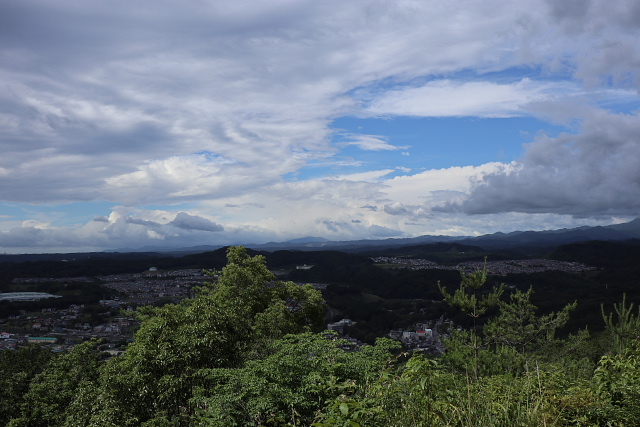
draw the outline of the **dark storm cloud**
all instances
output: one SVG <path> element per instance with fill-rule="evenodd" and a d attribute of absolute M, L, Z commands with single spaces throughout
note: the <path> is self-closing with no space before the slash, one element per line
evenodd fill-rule
<path fill-rule="evenodd" d="M 436 210 L 445 211 L 461 210 L 470 214 L 482 214 L 506 212 L 551 213 L 586 216 L 601 215 L 640 215 L 640 127 L 640 118 L 637 114 L 619 115 L 597 112 L 586 120 L 579 134 L 562 134 L 556 137 L 540 136 L 526 148 L 525 156 L 515 165 L 506 168 L 500 173 L 486 175 L 474 188 L 468 198 L 462 203 L 442 206 Z"/>

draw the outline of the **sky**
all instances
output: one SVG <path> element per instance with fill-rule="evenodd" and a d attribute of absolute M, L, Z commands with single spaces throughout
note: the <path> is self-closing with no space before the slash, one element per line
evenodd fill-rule
<path fill-rule="evenodd" d="M 0 253 L 73 252 L 152 247 L 162 248 L 277 242 L 311 236 L 334 240 L 378 239 L 435 235 L 470 236 L 519 230 L 543 230 L 623 223 L 640 216 L 640 3 L 633 0 L 436 0 L 180 0 L 3 0 L 0 4 Z"/>

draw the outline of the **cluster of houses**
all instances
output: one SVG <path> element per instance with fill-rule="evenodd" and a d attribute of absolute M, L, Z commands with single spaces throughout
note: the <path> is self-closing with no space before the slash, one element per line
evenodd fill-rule
<path fill-rule="evenodd" d="M 391 330 L 388 335 L 391 338 L 400 341 L 406 350 L 426 352 L 436 354 L 440 354 L 444 352 L 445 348 L 440 338 L 438 330 L 446 321 L 442 318 L 428 323 L 418 323 L 412 328 L 408 330 Z M 348 332 L 348 327 L 357 323 L 347 318 L 345 318 L 336 322 L 327 324 L 327 329 L 335 331 L 342 335 Z M 353 340 L 353 345 L 358 347 L 363 344 L 346 336 L 344 339 Z"/>
<path fill-rule="evenodd" d="M 424 259 L 415 259 L 392 257 L 375 257 L 371 259 L 378 264 L 386 264 L 391 265 L 397 268 L 405 268 L 414 270 L 433 269 L 462 271 L 466 273 L 482 270 L 485 266 L 490 274 L 501 275 L 505 275 L 515 273 L 522 273 L 529 274 L 538 272 L 549 271 L 579 272 L 597 269 L 578 262 L 568 262 L 546 259 L 535 259 L 492 261 L 485 262 L 481 261 L 460 263 L 456 265 L 441 265 L 435 262 Z"/>
<path fill-rule="evenodd" d="M 81 317 L 84 305 L 71 304 L 67 309 L 58 309 L 48 308 L 42 309 L 40 314 L 24 313 L 0 320 L 0 326 L 6 324 L 6 329 L 15 332 L 0 331 L 0 350 L 13 349 L 24 345 L 37 343 L 51 347 L 55 351 L 61 351 L 87 339 L 94 338 L 105 338 L 109 341 L 116 342 L 129 339 L 133 327 L 137 325 L 136 321 L 129 317 L 122 316 L 111 319 L 108 323 L 93 325 L 82 320 Z"/>
<path fill-rule="evenodd" d="M 426 323 L 419 323 L 409 330 L 390 330 L 389 337 L 397 340 L 403 343 L 404 347 L 408 350 L 426 352 L 436 354 L 440 354 L 444 352 L 445 348 L 441 340 L 438 331 L 441 325 L 446 322 L 442 319 L 437 320 L 439 321 Z"/>
<path fill-rule="evenodd" d="M 41 336 L 31 336 L 19 334 L 14 334 L 6 332 L 0 332 L 0 351 L 5 350 L 14 350 L 21 346 L 31 344 L 37 344 L 49 346 L 58 351 L 62 351 L 65 347 L 57 345 L 65 340 L 61 340 L 57 337 Z"/>
<path fill-rule="evenodd" d="M 102 286 L 115 290 L 123 294 L 128 303 L 141 305 L 153 303 L 162 297 L 175 302 L 189 297 L 192 286 L 201 286 L 207 281 L 211 280 L 210 276 L 205 275 L 201 269 L 189 269 L 163 272 L 152 266 L 147 272 L 139 274 L 122 274 L 97 277 L 103 282 Z M 122 303 L 117 300 L 104 300 L 101 304 L 117 307 Z"/>

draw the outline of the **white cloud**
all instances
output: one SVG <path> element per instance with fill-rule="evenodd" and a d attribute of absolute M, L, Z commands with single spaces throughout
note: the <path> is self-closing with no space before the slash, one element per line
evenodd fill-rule
<path fill-rule="evenodd" d="M 23 221 L 21 225 L 22 228 L 32 228 L 36 229 L 43 230 L 50 228 L 50 224 L 45 222 L 39 221 L 34 219 L 30 219 L 30 220 Z"/>
<path fill-rule="evenodd" d="M 0 167 L 10 178 L 1 190 L 6 201 L 58 201 L 106 199 L 131 205 L 159 200 L 169 172 L 168 162 L 179 169 L 170 181 L 165 202 L 182 197 L 213 196 L 221 186 L 194 192 L 188 162 L 175 162 L 205 151 L 251 168 L 256 181 L 252 185 L 271 185 L 275 176 L 294 172 L 311 159 L 325 159 L 338 151 L 328 143 L 330 119 L 354 110 L 357 104 L 347 93 L 357 87 L 390 77 L 408 78 L 478 65 L 487 51 L 504 42 L 494 29 L 508 27 L 518 10 L 508 2 L 499 2 L 494 9 L 468 3 L 444 9 L 440 3 L 385 2 L 346 5 L 335 2 L 285 2 L 278 4 L 244 1 L 240 7 L 230 2 L 194 2 L 190 8 L 168 2 L 157 3 L 152 14 L 129 2 L 114 2 L 107 8 L 100 4 L 77 2 L 9 2 L 1 27 L 6 43 L 0 77 L 5 84 L 0 103 L 0 123 L 4 123 Z M 386 150 L 393 147 L 382 138 L 353 137 L 362 149 Z M 213 182 L 235 174 L 236 170 L 205 174 Z M 55 180 L 47 190 L 36 184 L 54 176 Z M 47 164 L 33 165 L 33 157 L 53 159 Z M 430 55 L 423 55 L 422 41 L 433 45 Z M 238 182 L 247 176 L 240 167 Z M 30 34 L 20 33 L 19 28 L 31 28 Z"/>
<path fill-rule="evenodd" d="M 529 79 L 524 79 L 515 83 L 501 84 L 486 81 L 466 82 L 447 80 L 432 81 L 420 87 L 405 87 L 385 92 L 371 102 L 365 110 L 367 115 L 391 115 L 433 117 L 472 116 L 489 118 L 512 117 L 526 114 L 526 107 L 528 103 L 552 100 L 559 97 L 578 93 L 578 89 L 574 84 L 533 81 Z"/>
<path fill-rule="evenodd" d="M 403 146 L 395 146 L 388 143 L 385 137 L 377 135 L 349 134 L 344 134 L 343 137 L 347 140 L 343 143 L 346 145 L 353 145 L 358 146 L 361 150 L 378 151 L 405 150 L 411 147 Z"/>
<path fill-rule="evenodd" d="M 457 197 L 469 191 L 472 187 L 473 182 L 480 180 L 484 176 L 506 167 L 511 167 L 500 163 L 490 163 L 485 165 L 475 166 L 457 167 L 429 170 L 412 175 L 399 176 L 383 181 L 386 187 L 385 191 L 390 199 L 406 204 L 422 204 L 434 198 L 441 200 L 444 193 Z"/>

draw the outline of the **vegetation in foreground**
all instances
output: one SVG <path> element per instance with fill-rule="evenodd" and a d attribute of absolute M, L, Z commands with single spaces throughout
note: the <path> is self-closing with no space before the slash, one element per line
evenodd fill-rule
<path fill-rule="evenodd" d="M 500 285 L 487 290 L 485 272 L 463 276 L 459 288 L 452 293 L 441 287 L 445 301 L 473 320 L 474 328 L 451 334 L 446 355 L 438 358 L 403 354 L 396 343 L 384 338 L 353 353 L 340 349 L 341 341 L 322 332 L 324 305 L 321 294 L 311 287 L 275 281 L 262 256 L 250 257 L 241 247 L 229 249 L 227 264 L 207 286 L 200 289 L 196 297 L 177 304 L 140 310 L 141 327 L 123 355 L 103 362 L 96 341 L 88 341 L 65 354 L 55 355 L 46 350 L 30 348 L 0 354 L 0 424 L 11 426 L 353 426 L 640 426 L 640 313 L 624 300 L 612 307 L 603 307 L 606 332 L 593 338 L 586 329 L 565 339 L 557 339 L 554 332 L 566 323 L 575 307 L 572 303 L 550 314 L 538 315 L 531 299 L 533 291 L 518 290 L 506 298 Z"/>

